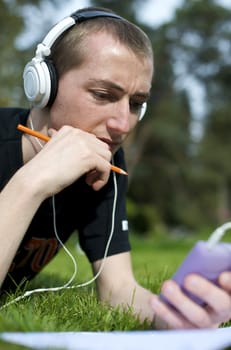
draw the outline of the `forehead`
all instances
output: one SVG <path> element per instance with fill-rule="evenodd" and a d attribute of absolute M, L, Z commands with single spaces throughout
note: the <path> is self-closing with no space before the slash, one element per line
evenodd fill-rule
<path fill-rule="evenodd" d="M 104 30 L 100 30 L 96 32 L 91 32 L 87 34 L 89 35 L 84 36 L 83 40 L 84 44 L 82 48 L 86 53 L 90 51 L 99 49 L 103 51 L 106 47 L 111 46 L 123 48 L 129 51 L 139 58 L 140 59 L 145 60 L 149 60 L 153 62 L 153 55 L 152 50 L 148 51 L 147 48 L 141 49 L 142 48 L 137 48 L 135 44 L 127 43 L 122 41 L 117 37 L 111 33 Z"/>
<path fill-rule="evenodd" d="M 153 62 L 152 57 L 137 54 L 109 34 L 104 32 L 99 32 L 94 35 L 89 35 L 85 41 L 84 52 L 84 59 L 80 68 L 91 69 L 91 74 L 98 78 L 106 77 L 109 73 L 113 74 L 114 78 L 118 77 L 128 79 L 132 76 L 134 79 L 146 82 L 149 87 L 145 88 L 150 88 L 153 74 Z M 96 76 L 100 73 L 100 77 Z"/>

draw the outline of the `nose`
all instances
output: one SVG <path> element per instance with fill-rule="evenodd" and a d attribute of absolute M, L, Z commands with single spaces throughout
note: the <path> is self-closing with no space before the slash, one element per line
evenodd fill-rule
<path fill-rule="evenodd" d="M 125 134 L 129 133 L 132 127 L 131 122 L 131 114 L 130 109 L 129 102 L 125 101 L 121 101 L 114 104 L 112 113 L 107 123 L 108 127 L 109 128 L 115 133 L 121 134 Z"/>

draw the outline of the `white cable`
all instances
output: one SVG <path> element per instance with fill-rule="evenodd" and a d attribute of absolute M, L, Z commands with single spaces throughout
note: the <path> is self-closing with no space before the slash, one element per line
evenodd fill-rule
<path fill-rule="evenodd" d="M 226 222 L 228 223 L 225 223 L 219 227 L 214 231 L 213 232 L 209 238 L 207 242 L 208 248 L 211 249 L 221 240 L 227 230 L 231 229 L 231 222 Z"/>
<path fill-rule="evenodd" d="M 73 256 L 63 243 L 59 237 L 57 232 L 56 221 L 56 220 L 55 199 L 53 195 L 52 200 L 53 222 L 54 231 L 56 238 L 65 251 L 67 255 L 71 258 L 72 261 L 74 266 L 74 272 L 72 276 L 67 283 L 62 286 L 56 287 L 44 288 L 40 288 L 32 290 L 27 291 L 22 295 L 16 298 L 0 307 L 0 310 L 4 309 L 10 305 L 22 300 L 27 297 L 35 293 L 47 292 L 54 291 L 59 291 L 68 287 L 75 277 L 77 273 L 77 264 Z"/>
<path fill-rule="evenodd" d="M 88 281 L 81 284 L 76 285 L 72 286 L 68 286 L 67 289 L 77 288 L 86 286 L 92 283 L 98 278 L 102 271 L 104 267 L 109 248 L 113 235 L 114 231 L 115 219 L 115 214 L 117 198 L 118 193 L 116 177 L 115 172 L 113 172 L 114 192 L 114 196 L 112 212 L 112 220 L 111 229 L 107 243 L 105 249 L 104 255 L 99 269 L 97 273 L 93 278 Z"/>
<path fill-rule="evenodd" d="M 34 127 L 31 115 L 30 114 L 28 119 L 29 119 L 30 126 L 33 131 L 34 129 Z M 43 148 L 43 144 L 41 143 L 40 139 L 35 136 L 35 139 L 38 144 L 41 148 L 42 149 Z"/>

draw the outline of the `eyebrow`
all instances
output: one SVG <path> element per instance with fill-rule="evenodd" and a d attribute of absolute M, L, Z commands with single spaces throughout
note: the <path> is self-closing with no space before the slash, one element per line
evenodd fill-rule
<path fill-rule="evenodd" d="M 111 81 L 102 79 L 90 79 L 90 82 L 92 82 L 99 85 L 112 89 L 117 90 L 120 92 L 124 93 L 125 91 L 121 86 Z M 148 100 L 150 96 L 150 92 L 147 93 L 143 92 L 136 92 L 133 96 L 133 97 L 137 96 L 136 97 L 144 98 L 142 99 Z"/>

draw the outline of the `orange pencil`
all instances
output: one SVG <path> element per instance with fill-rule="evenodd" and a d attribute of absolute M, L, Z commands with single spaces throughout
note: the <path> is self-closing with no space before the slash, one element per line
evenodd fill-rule
<path fill-rule="evenodd" d="M 31 135 L 40 139 L 46 142 L 48 142 L 50 139 L 51 138 L 39 132 L 35 131 L 20 124 L 18 124 L 17 129 L 21 131 Z M 125 175 L 128 175 L 128 173 L 122 169 L 114 165 L 111 165 L 111 170 L 117 173 Z"/>
<path fill-rule="evenodd" d="M 24 126 L 25 125 L 18 124 L 17 129 L 21 131 L 36 137 L 44 141 L 48 142 L 50 139 L 51 138 L 39 132 L 33 130 L 29 128 Z"/>

